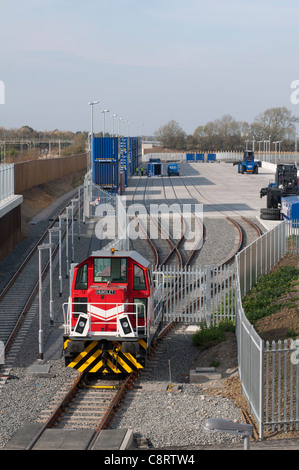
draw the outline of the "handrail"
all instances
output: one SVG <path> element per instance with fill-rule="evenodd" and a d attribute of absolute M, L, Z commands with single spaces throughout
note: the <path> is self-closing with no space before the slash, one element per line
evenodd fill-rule
<path fill-rule="evenodd" d="M 146 311 L 145 306 L 142 302 L 129 303 L 113 302 L 109 303 L 97 302 L 72 302 L 71 299 L 69 301 L 63 304 L 64 328 L 64 333 L 71 336 L 75 328 L 71 323 L 72 317 L 74 315 L 80 315 L 87 317 L 88 325 L 88 336 L 96 335 L 99 331 L 104 334 L 110 334 L 112 333 L 117 336 L 122 336 L 122 332 L 119 325 L 119 320 L 125 315 L 130 320 L 132 329 L 136 336 L 139 328 L 144 328 L 144 334 L 146 334 L 147 325 L 146 318 Z M 103 315 L 95 311 L 92 311 L 92 307 L 103 306 L 108 306 L 111 305 L 110 314 L 108 318 L 103 318 Z M 114 325 L 114 329 L 107 331 L 101 331 L 101 328 L 108 326 Z M 92 325 L 97 323 L 99 329 L 95 331 L 92 330 Z M 82 306 L 86 307 L 81 311 L 83 312 L 78 311 L 78 306 Z M 103 313 L 108 312 L 110 309 L 105 309 Z M 76 307 L 76 311 L 74 311 L 74 306 Z M 132 310 L 127 308 L 133 307 Z"/>

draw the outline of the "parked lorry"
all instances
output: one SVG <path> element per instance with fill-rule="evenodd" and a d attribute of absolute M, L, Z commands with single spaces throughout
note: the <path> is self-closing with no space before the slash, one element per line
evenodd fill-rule
<path fill-rule="evenodd" d="M 270 183 L 267 187 L 260 189 L 260 198 L 266 196 L 267 198 L 266 208 L 261 209 L 261 218 L 265 220 L 281 220 L 281 212 L 282 198 L 292 196 L 299 196 L 299 190 L 297 178 L 297 167 L 293 164 L 278 164 L 276 168 L 275 183 Z"/>
<path fill-rule="evenodd" d="M 176 175 L 179 176 L 179 172 L 178 163 L 169 163 L 168 166 L 168 176 Z"/>
<path fill-rule="evenodd" d="M 243 159 L 242 161 L 234 162 L 233 165 L 238 165 L 238 173 L 243 173 L 241 174 L 248 173 L 253 173 L 257 174 L 258 172 L 258 168 L 262 166 L 260 161 L 256 161 L 254 157 L 254 153 L 255 152 L 246 150 L 247 151 L 244 151 Z"/>

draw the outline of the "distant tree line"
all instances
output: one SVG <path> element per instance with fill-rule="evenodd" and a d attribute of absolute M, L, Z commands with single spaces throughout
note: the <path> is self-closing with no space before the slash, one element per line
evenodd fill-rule
<path fill-rule="evenodd" d="M 81 132 L 61 131 L 57 129 L 50 131 L 38 131 L 27 125 L 25 125 L 19 128 L 7 129 L 3 127 L 0 127 L 0 141 L 6 142 L 5 151 L 5 160 L 7 163 L 11 162 L 24 161 L 30 159 L 36 159 L 42 156 L 48 155 L 49 147 L 49 141 L 51 144 L 51 155 L 58 154 L 59 145 L 58 140 L 72 142 L 66 146 L 61 145 L 61 156 L 65 156 L 86 153 L 86 143 L 88 135 L 88 132 Z M 2 144 L 0 156 L 0 160 L 2 161 L 4 157 L 4 148 Z M 14 141 L 19 143 L 14 144 L 12 142 Z"/>
<path fill-rule="evenodd" d="M 294 146 L 296 135 L 296 129 L 295 124 L 299 122 L 299 117 L 294 116 L 286 107 L 276 107 L 267 110 L 257 116 L 252 124 L 244 121 L 237 121 L 229 114 L 225 115 L 220 118 L 197 127 L 192 135 L 187 135 L 177 122 L 173 120 L 158 129 L 155 133 L 155 138 L 159 140 L 164 148 L 185 151 L 242 151 L 248 146 L 251 150 L 253 140 L 255 144 L 255 149 L 259 149 L 263 150 L 264 141 L 270 140 L 271 143 L 281 141 L 281 151 L 294 151 Z M 270 150 L 274 150 L 273 145 Z"/>

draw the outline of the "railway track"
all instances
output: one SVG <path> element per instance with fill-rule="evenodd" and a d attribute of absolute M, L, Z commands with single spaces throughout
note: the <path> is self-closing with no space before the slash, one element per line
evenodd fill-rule
<path fill-rule="evenodd" d="M 187 252 L 184 248 L 184 221 L 181 217 L 181 231 L 182 235 L 179 240 L 173 238 L 170 231 L 166 232 L 160 222 L 158 225 L 156 218 L 150 217 L 149 204 L 165 202 L 169 206 L 177 204 L 182 208 L 183 203 L 181 197 L 183 196 L 178 196 L 175 181 L 180 181 L 179 187 L 184 187 L 189 198 L 184 197 L 184 203 L 189 201 L 191 205 L 198 204 L 203 202 L 215 204 L 210 200 L 203 196 L 197 186 L 192 184 L 192 179 L 188 178 L 188 174 L 182 174 L 183 178 L 179 177 L 172 178 L 163 176 L 159 178 L 145 178 L 139 177 L 138 183 L 135 187 L 132 199 L 132 204 L 141 204 L 147 208 L 148 214 L 147 218 L 140 219 L 139 222 L 147 243 L 154 254 L 154 263 L 156 266 L 177 265 L 181 267 L 202 264 L 199 257 L 203 244 L 206 251 L 207 250 L 213 251 L 213 245 L 209 250 L 210 237 L 206 236 L 210 228 L 206 226 L 207 220 L 205 224 L 192 213 L 192 222 L 197 234 L 201 234 L 202 244 L 193 250 Z M 233 216 L 228 217 L 223 210 L 219 208 L 218 212 L 220 217 L 224 217 L 227 224 L 231 225 L 232 229 L 231 239 L 235 238 L 234 248 L 229 252 L 225 253 L 225 248 L 222 253 L 223 258 L 219 264 L 228 264 L 232 262 L 236 253 L 248 244 L 261 235 L 261 229 L 254 222 L 235 211 Z M 158 200 L 151 196 L 153 192 L 152 188 L 154 180 L 161 182 L 161 189 L 163 196 Z M 153 224 L 160 235 L 154 241 L 147 232 L 148 224 Z M 137 251 L 141 249 L 143 240 L 138 239 L 138 249 L 136 240 L 132 243 L 136 247 Z"/>
<path fill-rule="evenodd" d="M 107 429 L 112 421 L 126 394 L 134 385 L 139 375 L 139 372 L 134 372 L 121 378 L 105 376 L 96 377 L 92 374 L 80 373 L 77 377 L 74 382 L 66 385 L 51 402 L 46 409 L 41 411 L 39 421 L 42 426 L 27 445 L 25 450 L 33 450 L 48 429 L 67 430 L 88 430 L 92 431 L 92 435 L 86 447 L 86 450 L 92 450 L 102 430 Z M 152 346 L 149 356 L 149 361 L 152 360 L 164 339 L 175 326 L 177 322 L 171 322 L 161 331 Z"/>
<path fill-rule="evenodd" d="M 49 408 L 42 411 L 38 421 L 42 423 L 41 427 L 28 444 L 24 450 L 32 450 L 38 444 L 47 429 L 60 430 L 88 430 L 92 431 L 91 437 L 85 449 L 91 451 L 101 431 L 107 428 L 127 390 L 131 387 L 135 377 L 134 373 L 121 380 L 114 377 L 109 379 L 95 378 L 83 373 L 78 375 L 77 379 L 73 382 L 58 404 L 55 403 L 55 399 L 49 404 Z"/>
<path fill-rule="evenodd" d="M 145 184 L 142 188 L 142 205 L 147 209 L 147 216 L 144 218 L 138 217 L 138 221 L 136 220 L 145 237 L 147 242 L 150 246 L 154 254 L 154 264 L 163 266 L 173 254 L 176 258 L 178 265 L 182 266 L 183 263 L 181 254 L 178 245 L 172 240 L 168 231 L 166 231 L 158 217 L 152 217 L 149 205 L 152 201 L 148 198 L 147 192 L 150 192 L 149 185 L 149 178 L 144 178 L 140 177 L 134 191 L 132 199 L 132 204 L 141 204 L 140 199 L 136 202 L 136 196 L 141 181 Z M 150 233 L 156 232 L 157 236 L 153 238 Z M 156 228 L 155 229 L 151 228 L 151 224 Z M 138 240 L 139 248 L 141 240 Z M 150 227 L 150 231 L 148 231 L 148 224 Z"/>
<path fill-rule="evenodd" d="M 36 306 L 36 297 L 39 287 L 39 258 L 38 247 L 47 241 L 49 230 L 53 229 L 60 215 L 62 215 L 70 204 L 70 200 L 68 202 L 57 217 L 51 222 L 30 251 L 0 294 L 0 302 L 1 322 L 0 339 L 4 345 L 4 353 L 6 358 L 9 350 L 11 350 L 10 359 L 4 366 L 0 366 L 0 385 L 5 382 L 5 378 L 9 375 L 10 365 L 14 360 L 18 352 L 18 344 L 15 340 L 16 336 L 22 324 L 23 328 L 22 337 L 18 340 L 22 342 L 23 338 L 30 327 L 32 319 L 35 314 L 35 308 L 31 312 L 31 307 Z M 50 259 L 41 256 L 41 277 L 43 280 L 47 273 L 50 265 Z M 55 245 L 52 249 L 52 261 L 58 252 L 59 246 L 59 241 L 56 236 L 56 240 L 52 240 L 53 245 Z M 67 223 L 61 233 L 61 241 L 63 241 L 68 233 Z M 69 226 L 71 226 L 72 220 L 70 217 Z M 77 206 L 74 215 L 79 210 Z"/>
<path fill-rule="evenodd" d="M 187 174 L 183 173 L 181 180 L 186 190 L 192 199 L 198 203 L 214 204 L 214 208 L 219 214 L 221 216 L 233 226 L 237 235 L 237 240 L 235 244 L 234 253 L 227 255 L 221 264 L 229 264 L 234 258 L 235 254 L 257 238 L 262 234 L 260 227 L 251 220 L 245 217 L 236 211 L 232 211 L 234 215 L 229 217 L 226 214 L 223 209 L 217 209 L 217 204 L 213 201 L 202 194 L 196 185 L 192 184 L 192 179 L 189 178 Z M 209 243 L 208 236 L 205 242 L 205 244 Z"/>

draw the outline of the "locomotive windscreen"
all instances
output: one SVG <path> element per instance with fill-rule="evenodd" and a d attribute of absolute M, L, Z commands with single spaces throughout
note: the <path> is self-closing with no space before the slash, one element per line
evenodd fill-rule
<path fill-rule="evenodd" d="M 127 282 L 127 272 L 126 265 L 127 261 L 126 258 L 94 258 L 94 282 Z"/>

